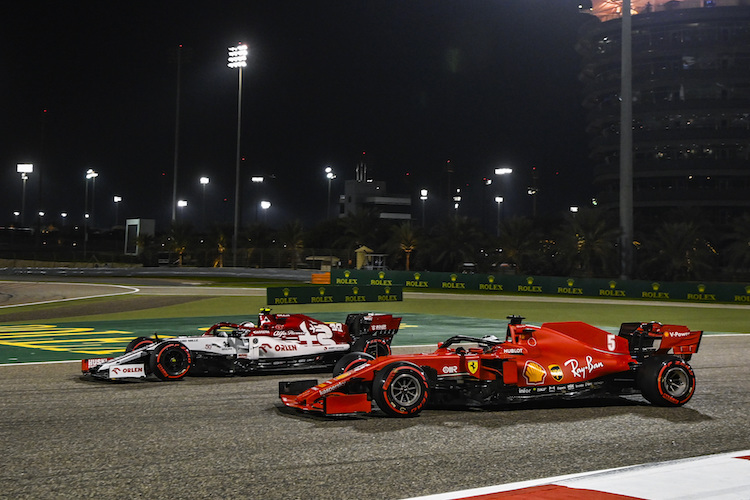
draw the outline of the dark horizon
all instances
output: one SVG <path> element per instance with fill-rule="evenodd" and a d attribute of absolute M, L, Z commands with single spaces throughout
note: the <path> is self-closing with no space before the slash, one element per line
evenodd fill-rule
<path fill-rule="evenodd" d="M 526 194 L 533 166 L 539 174 L 538 212 L 551 215 L 590 201 L 590 169 L 578 71 L 581 65 L 575 47 L 578 29 L 585 19 L 570 0 L 519 0 L 475 3 L 446 1 L 380 2 L 200 2 L 189 10 L 176 2 L 124 7 L 94 2 L 24 4 L 16 8 L 11 29 L 4 33 L 6 143 L 2 149 L 0 225 L 10 224 L 21 203 L 21 183 L 16 163 L 35 163 L 25 194 L 27 218 L 43 209 L 52 223 L 65 210 L 72 225 L 83 220 L 86 169 L 96 169 L 94 224 L 106 227 L 115 223 L 114 195 L 123 196 L 117 217 L 156 218 L 158 227 L 168 226 L 171 214 L 178 48 L 182 44 L 178 197 L 190 203 L 181 216 L 198 222 L 202 212 L 201 176 L 209 176 L 205 205 L 210 221 L 232 223 L 234 201 L 237 71 L 226 67 L 227 47 L 243 42 L 251 48 L 244 75 L 242 131 L 242 209 L 244 222 L 252 221 L 260 198 L 273 202 L 266 222 L 277 225 L 298 218 L 308 226 L 325 219 L 328 182 L 322 169 L 331 164 L 338 177 L 332 183 L 332 198 L 336 200 L 365 150 L 371 176 L 388 183 L 388 192 L 412 195 L 418 215 L 418 189 L 448 198 L 444 168 L 449 159 L 454 169 L 450 183 L 474 193 L 459 212 L 478 218 L 494 207 L 494 195 L 504 195 L 506 215 L 531 215 L 531 202 Z M 499 193 L 498 182 L 486 189 L 481 180 L 503 165 L 514 169 Z M 251 175 L 275 176 L 259 193 Z"/>

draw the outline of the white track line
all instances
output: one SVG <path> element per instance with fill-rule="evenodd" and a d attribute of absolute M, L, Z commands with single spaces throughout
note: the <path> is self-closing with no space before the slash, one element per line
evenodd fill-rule
<path fill-rule="evenodd" d="M 552 477 L 507 484 L 410 498 L 409 500 L 465 500 L 495 494 L 499 498 L 532 499 L 535 494 L 531 491 L 525 493 L 524 489 L 542 486 L 554 486 L 620 495 L 624 498 L 637 498 L 650 500 L 721 499 L 744 500 L 750 498 L 750 461 L 746 457 L 750 455 L 750 449 L 736 452 L 704 456 L 611 469 Z M 512 495 L 499 495 L 506 492 Z"/>
<path fill-rule="evenodd" d="M 122 285 L 105 284 L 85 283 L 46 282 L 25 282 L 23 283 L 38 284 L 43 284 L 47 285 L 52 284 L 57 284 L 77 286 L 87 286 L 110 287 L 124 289 L 126 290 L 115 293 L 110 293 L 58 299 L 26 303 L 5 305 L 0 305 L 0 308 L 8 308 L 29 306 L 71 301 L 114 296 L 131 294 L 139 292 L 139 288 Z M 5 281 L 0 283 L 12 283 L 17 284 L 20 282 L 13 282 Z"/>

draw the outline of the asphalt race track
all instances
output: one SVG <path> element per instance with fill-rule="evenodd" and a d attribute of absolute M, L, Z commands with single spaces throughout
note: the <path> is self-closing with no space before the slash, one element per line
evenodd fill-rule
<path fill-rule="evenodd" d="M 750 335 L 707 336 L 692 362 L 698 381 L 697 393 L 684 408 L 654 408 L 639 399 L 515 407 L 500 411 L 459 411 L 427 410 L 413 420 L 375 417 L 329 421 L 282 410 L 277 395 L 278 380 L 309 378 L 309 375 L 258 376 L 242 378 L 191 378 L 175 383 L 145 382 L 111 383 L 82 380 L 77 363 L 0 366 L 0 498 L 111 498 L 122 495 L 147 498 L 394 499 L 580 472 L 746 449 L 750 448 L 750 378 L 746 376 L 750 343 Z"/>

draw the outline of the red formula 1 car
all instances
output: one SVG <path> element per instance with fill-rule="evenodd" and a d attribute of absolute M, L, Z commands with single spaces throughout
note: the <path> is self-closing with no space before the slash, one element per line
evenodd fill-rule
<path fill-rule="evenodd" d="M 327 323 L 302 314 L 273 314 L 266 307 L 260 311 L 257 326 L 254 322 L 235 323 L 223 322 L 215 324 L 201 336 L 183 336 L 171 338 L 157 338 L 139 337 L 130 342 L 124 355 L 114 358 L 87 359 L 82 361 L 83 374 L 102 379 L 124 379 L 145 378 L 152 375 L 162 380 L 176 380 L 188 375 L 223 375 L 244 374 L 278 369 L 319 368 L 331 368 L 341 357 L 350 352 L 360 351 L 375 357 L 390 354 L 390 344 L 400 325 L 401 319 L 388 314 L 350 313 L 344 323 Z"/>
<path fill-rule="evenodd" d="M 360 353 L 351 353 L 341 359 L 334 368 L 334 378 L 319 384 L 314 380 L 280 383 L 280 397 L 285 406 L 326 415 L 344 415 L 373 412 L 374 404 L 387 416 L 414 417 L 427 405 L 439 406 L 487 407 L 540 398 L 574 398 L 586 396 L 640 394 L 654 405 L 679 406 L 689 401 L 695 391 L 695 375 L 687 361 L 697 352 L 703 332 L 691 330 L 683 326 L 648 323 L 623 323 L 617 335 L 582 322 L 545 323 L 541 327 L 524 324 L 521 316 L 510 316 L 505 340 L 493 336 L 480 338 L 455 336 L 438 345 L 437 350 L 430 354 L 394 355 L 374 359 Z"/>

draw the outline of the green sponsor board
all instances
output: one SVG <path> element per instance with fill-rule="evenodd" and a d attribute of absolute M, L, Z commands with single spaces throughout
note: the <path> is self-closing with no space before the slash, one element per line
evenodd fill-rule
<path fill-rule="evenodd" d="M 382 286 L 366 285 L 362 286 L 355 284 L 353 285 L 319 285 L 303 286 L 271 287 L 267 288 L 267 305 L 331 303 L 380 302 L 403 301 L 403 288 L 399 286 Z"/>
<path fill-rule="evenodd" d="M 401 286 L 411 289 L 433 289 L 479 291 L 528 295 L 552 295 L 572 297 L 627 298 L 671 301 L 675 300 L 704 303 L 723 303 L 750 304 L 750 283 L 684 282 L 659 282 L 653 281 L 519 275 L 473 274 L 435 272 L 350 270 L 334 269 L 331 275 L 331 283 L 335 285 L 362 286 Z"/>

